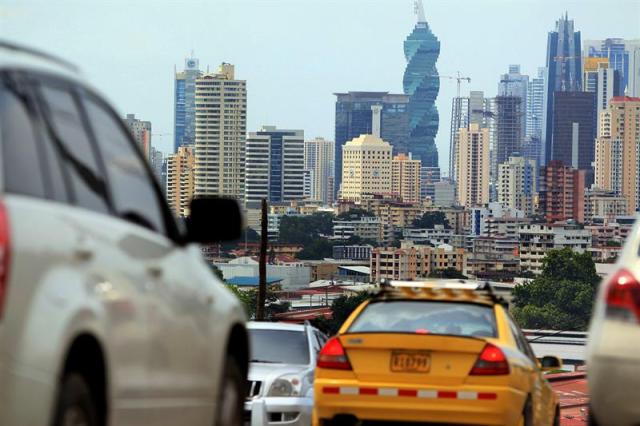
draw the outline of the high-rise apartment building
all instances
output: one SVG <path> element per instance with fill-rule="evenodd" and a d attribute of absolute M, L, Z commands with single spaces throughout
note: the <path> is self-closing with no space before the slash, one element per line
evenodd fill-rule
<path fill-rule="evenodd" d="M 631 97 L 640 97 L 640 39 L 627 40 L 616 38 L 610 38 L 603 40 L 585 40 L 583 47 L 585 57 L 599 57 L 608 59 L 609 67 L 619 72 L 621 80 L 621 93 Z"/>
<path fill-rule="evenodd" d="M 134 114 L 127 114 L 124 121 L 133 136 L 136 143 L 140 148 L 143 153 L 146 160 L 150 162 L 151 142 L 151 138 L 152 126 L 150 121 L 144 121 L 136 118 Z"/>
<path fill-rule="evenodd" d="M 149 158 L 150 166 L 155 177 L 158 181 L 163 192 L 166 193 L 166 176 L 163 176 L 163 169 L 165 158 L 163 152 L 154 148 L 155 147 L 151 146 L 150 151 Z"/>
<path fill-rule="evenodd" d="M 584 91 L 594 93 L 596 97 L 596 129 L 600 128 L 600 116 L 602 112 L 608 108 L 610 99 L 614 97 L 623 95 L 621 73 L 614 69 L 609 67 L 608 58 L 592 57 L 584 57 L 584 75 L 583 77 Z"/>
<path fill-rule="evenodd" d="M 166 199 L 174 215 L 181 217 L 188 217 L 190 214 L 190 202 L 193 197 L 195 184 L 194 173 L 195 158 L 193 150 L 193 146 L 185 145 L 178 148 L 177 152 L 168 156 L 167 165 Z"/>
<path fill-rule="evenodd" d="M 341 199 L 360 203 L 365 194 L 381 194 L 390 193 L 392 188 L 392 175 L 391 171 L 392 155 L 392 146 L 379 137 L 372 135 L 362 135 L 342 145 L 342 182 L 340 195 Z"/>
<path fill-rule="evenodd" d="M 421 0 L 416 0 L 415 9 L 417 17 L 417 22 L 412 32 L 406 39 L 404 43 L 404 52 L 407 63 L 403 79 L 403 85 L 404 93 L 410 96 L 408 109 L 410 117 L 409 126 L 409 148 L 406 152 L 411 152 L 415 158 L 421 160 L 423 166 L 432 167 L 438 167 L 438 154 L 435 139 L 438 130 L 439 116 L 435 103 L 439 90 L 440 83 L 437 69 L 435 65 L 440 51 L 440 42 L 430 29 L 426 20 Z"/>
<path fill-rule="evenodd" d="M 265 199 L 270 202 L 285 202 L 295 200 L 301 200 L 305 197 L 304 192 L 304 130 L 290 130 L 278 129 L 273 126 L 263 126 L 259 131 L 250 133 L 246 143 L 245 198 L 247 204 L 256 204 Z"/>
<path fill-rule="evenodd" d="M 400 198 L 404 203 L 419 203 L 421 200 L 421 160 L 412 159 L 411 155 L 401 153 L 392 158 L 392 193 Z"/>
<path fill-rule="evenodd" d="M 387 92 L 348 92 L 346 93 L 336 93 L 335 128 L 335 191 L 339 190 L 341 182 L 342 158 L 342 146 L 347 142 L 364 134 L 373 134 L 374 110 L 381 106 L 379 121 L 381 138 L 391 144 L 396 152 L 410 152 L 409 139 L 409 114 L 408 110 L 409 96 L 402 94 L 391 94 Z"/>
<path fill-rule="evenodd" d="M 594 157 L 594 142 L 596 134 L 595 126 L 596 122 L 595 116 L 596 112 L 595 94 L 588 92 L 555 92 L 553 104 L 553 132 L 550 156 L 551 160 L 557 160 L 576 169 L 586 170 L 587 186 L 593 182 L 592 164 Z"/>
<path fill-rule="evenodd" d="M 312 200 L 320 201 L 325 204 L 330 204 L 333 200 L 333 187 L 329 185 L 334 180 L 335 174 L 335 163 L 334 159 L 335 149 L 335 145 L 333 141 L 326 140 L 323 138 L 316 138 L 311 140 L 305 141 L 305 155 L 304 153 L 305 169 L 311 170 L 311 191 L 310 196 Z"/>
<path fill-rule="evenodd" d="M 542 128 L 544 108 L 545 84 L 546 69 L 542 67 L 538 69 L 537 76 L 530 79 L 527 91 L 526 118 L 526 122 L 525 139 L 523 145 L 523 155 L 528 158 L 536 160 L 540 165 L 545 161 L 541 158 L 542 150 L 541 142 L 542 138 Z"/>
<path fill-rule="evenodd" d="M 537 195 L 537 161 L 521 156 L 513 156 L 506 162 L 499 165 L 498 182 L 497 186 L 498 202 L 502 205 L 514 209 L 522 211 L 529 215 L 533 214 L 535 198 Z"/>
<path fill-rule="evenodd" d="M 457 135 L 459 129 L 468 127 L 470 123 L 477 123 L 484 127 L 489 127 L 491 119 L 491 114 L 489 111 L 489 100 L 485 98 L 483 91 L 470 91 L 469 97 L 454 97 L 452 103 L 452 110 L 450 132 L 449 172 L 449 178 L 455 181 L 456 179 L 455 162 Z"/>
<path fill-rule="evenodd" d="M 459 130 L 458 135 L 456 159 L 458 174 L 458 180 L 456 183 L 457 195 L 459 204 L 468 207 L 483 205 L 489 202 L 489 168 L 490 164 L 489 141 L 489 129 L 480 127 L 478 123 L 471 123 L 468 128 Z"/>
<path fill-rule="evenodd" d="M 524 131 L 523 126 L 525 123 L 525 116 L 523 98 L 519 96 L 497 96 L 494 100 L 497 112 L 494 116 L 495 142 L 492 153 L 491 166 L 491 177 L 493 182 L 497 182 L 498 165 L 507 161 L 509 157 L 516 153 L 521 153 L 523 145 Z"/>
<path fill-rule="evenodd" d="M 611 101 L 608 109 L 602 113 L 599 134 L 595 144 L 595 187 L 600 189 L 613 191 L 616 195 L 623 195 L 627 201 L 627 214 L 633 214 L 640 209 L 640 175 L 639 171 L 640 157 L 640 98 L 624 97 L 614 97 Z"/>
<path fill-rule="evenodd" d="M 544 149 L 544 164 L 552 160 L 553 124 L 555 97 L 556 92 L 574 92 L 582 90 L 582 69 L 581 46 L 581 35 L 579 31 L 574 31 L 574 22 L 565 15 L 556 22 L 556 30 L 548 33 L 548 39 L 546 63 L 547 73 L 545 96 L 545 105 L 543 127 L 542 145 Z"/>
<path fill-rule="evenodd" d="M 195 141 L 195 93 L 196 79 L 200 77 L 202 73 L 199 69 L 199 60 L 193 57 L 185 59 L 184 70 L 179 72 L 175 71 L 174 94 L 174 153 L 180 146 L 187 145 L 193 145 Z"/>
<path fill-rule="evenodd" d="M 235 79 L 234 65 L 223 63 L 216 73 L 206 73 L 195 80 L 195 126 L 196 130 L 195 141 L 195 195 L 217 195 L 231 197 L 242 200 L 244 196 L 244 177 L 247 99 L 246 81 Z"/>
<path fill-rule="evenodd" d="M 420 198 L 423 200 L 429 196 L 434 201 L 435 193 L 435 184 L 441 181 L 441 173 L 439 167 L 424 167 L 424 165 L 421 169 L 421 194 Z"/>
<path fill-rule="evenodd" d="M 549 224 L 558 221 L 574 220 L 581 223 L 584 222 L 585 170 L 578 170 L 553 159 L 548 165 L 541 168 L 540 173 L 539 210 Z"/>

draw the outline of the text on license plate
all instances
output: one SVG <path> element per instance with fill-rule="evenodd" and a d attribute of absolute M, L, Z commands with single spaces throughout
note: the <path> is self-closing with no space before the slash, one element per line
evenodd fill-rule
<path fill-rule="evenodd" d="M 391 357 L 391 361 L 390 370 L 393 372 L 406 372 L 425 373 L 430 371 L 431 356 L 429 352 L 403 351 L 393 351 Z"/>

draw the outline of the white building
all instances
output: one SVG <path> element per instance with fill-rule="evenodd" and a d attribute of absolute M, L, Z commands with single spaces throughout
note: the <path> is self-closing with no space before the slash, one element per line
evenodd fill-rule
<path fill-rule="evenodd" d="M 340 193 L 341 199 L 360 203 L 365 194 L 377 194 L 390 193 L 392 188 L 392 146 L 377 136 L 371 135 L 362 135 L 343 145 L 342 166 L 342 181 Z"/>
<path fill-rule="evenodd" d="M 537 170 L 536 161 L 520 156 L 511 156 L 508 161 L 499 165 L 497 192 L 498 194 L 498 202 L 504 206 L 525 212 L 525 214 L 530 215 L 534 213 L 534 202 L 537 195 Z"/>
<path fill-rule="evenodd" d="M 591 231 L 587 229 L 582 229 L 575 225 L 556 223 L 551 225 L 545 224 L 529 224 L 520 226 L 519 231 L 519 237 L 520 245 L 519 249 L 520 255 L 521 269 L 531 271 L 536 274 L 542 273 L 543 261 L 547 253 L 553 249 L 561 249 L 567 247 L 575 252 L 582 253 L 591 247 L 592 237 Z"/>
<path fill-rule="evenodd" d="M 505 206 L 498 202 L 493 202 L 484 207 L 477 207 L 470 209 L 470 234 L 477 236 L 489 236 L 489 229 L 488 224 L 490 219 L 501 219 L 512 218 L 518 220 L 525 218 L 525 212 Z"/>
<path fill-rule="evenodd" d="M 421 245 L 428 244 L 435 246 L 443 244 L 449 244 L 453 236 L 453 229 L 445 229 L 444 225 L 437 224 L 432 228 L 403 228 L 403 239 L 412 241 L 415 244 Z"/>
<path fill-rule="evenodd" d="M 136 118 L 134 114 L 127 114 L 124 121 L 133 136 L 135 141 L 143 153 L 146 160 L 150 161 L 151 140 L 152 126 L 150 121 L 144 121 Z"/>
<path fill-rule="evenodd" d="M 333 182 L 335 178 L 335 142 L 316 137 L 315 139 L 304 141 L 305 150 L 304 161 L 306 169 L 311 171 L 311 180 L 310 184 L 311 188 L 310 194 L 310 198 L 317 201 L 320 201 L 325 204 L 331 204 L 333 201 L 333 192 L 334 194 Z"/>

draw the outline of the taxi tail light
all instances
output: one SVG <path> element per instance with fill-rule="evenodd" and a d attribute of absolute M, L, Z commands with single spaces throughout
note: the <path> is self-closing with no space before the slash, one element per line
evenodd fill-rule
<path fill-rule="evenodd" d="M 640 284 L 636 278 L 626 269 L 621 269 L 613 275 L 607 284 L 606 291 L 606 315 L 608 318 L 621 320 L 627 322 L 640 323 Z"/>
<path fill-rule="evenodd" d="M 472 375 L 507 375 L 510 371 L 508 362 L 504 353 L 500 348 L 492 344 L 486 344 L 469 374 Z"/>
<path fill-rule="evenodd" d="M 322 349 L 319 354 L 317 362 L 317 367 L 322 368 L 330 369 L 351 370 L 352 368 L 345 351 L 338 337 L 332 337 L 327 342 Z"/>
<path fill-rule="evenodd" d="M 8 283 L 9 267 L 11 250 L 8 212 L 4 204 L 0 201 L 0 319 L 2 319 L 7 297 Z"/>

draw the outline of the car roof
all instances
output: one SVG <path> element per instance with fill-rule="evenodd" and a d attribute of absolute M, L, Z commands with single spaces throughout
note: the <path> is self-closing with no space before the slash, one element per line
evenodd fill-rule
<path fill-rule="evenodd" d="M 486 282 L 468 280 L 450 279 L 424 279 L 426 280 L 408 281 L 392 281 L 382 286 L 380 291 L 370 300 L 373 302 L 381 301 L 404 300 L 437 301 L 460 302 L 473 303 L 493 306 L 497 304 L 504 304 L 505 302 L 501 297 L 497 296 L 490 284 Z"/>
<path fill-rule="evenodd" d="M 265 329 L 272 330 L 295 331 L 299 331 L 304 332 L 307 326 L 306 325 L 286 323 L 282 322 L 266 322 L 252 321 L 247 323 L 247 329 Z"/>

